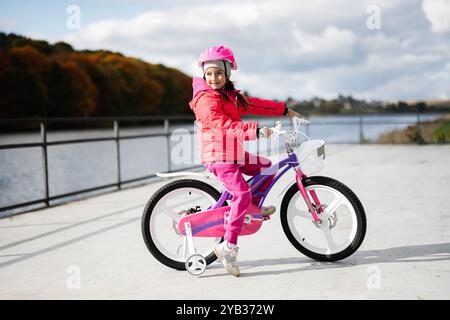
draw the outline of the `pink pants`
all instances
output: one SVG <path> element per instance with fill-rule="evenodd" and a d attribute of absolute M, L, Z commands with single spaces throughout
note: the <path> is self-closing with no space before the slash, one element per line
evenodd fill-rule
<path fill-rule="evenodd" d="M 225 162 L 218 162 L 204 163 L 205 168 L 212 172 L 223 184 L 225 188 L 232 196 L 230 204 L 230 220 L 227 226 L 225 237 L 229 243 L 237 244 L 237 239 L 244 222 L 245 211 L 251 203 L 258 206 L 261 196 L 252 197 L 251 190 L 242 174 L 253 176 L 260 174 L 262 169 L 269 167 L 272 165 L 270 160 L 264 157 L 255 155 L 245 152 L 244 161 L 236 164 Z M 255 191 L 262 192 L 266 190 L 274 178 L 275 174 L 269 176 Z"/>

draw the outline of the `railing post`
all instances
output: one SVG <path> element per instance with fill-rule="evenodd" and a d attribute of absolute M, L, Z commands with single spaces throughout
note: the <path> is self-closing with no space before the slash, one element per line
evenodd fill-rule
<path fill-rule="evenodd" d="M 416 144 L 421 144 L 422 140 L 421 142 L 420 124 L 420 113 L 417 113 L 416 130 L 415 135 L 416 133 Z"/>
<path fill-rule="evenodd" d="M 48 171 L 48 164 L 47 143 L 47 132 L 45 122 L 41 122 L 40 125 L 41 136 L 42 148 L 42 153 L 43 173 L 44 195 L 45 203 L 48 208 L 49 206 L 49 192 Z"/>
<path fill-rule="evenodd" d="M 306 134 L 309 138 L 310 136 L 310 128 L 311 124 L 309 125 L 308 125 L 304 128 L 306 128 Z"/>
<path fill-rule="evenodd" d="M 363 124 L 363 117 L 361 114 L 359 117 L 359 143 L 362 144 L 364 143 L 364 139 Z"/>
<path fill-rule="evenodd" d="M 167 119 L 164 119 L 164 131 L 166 138 L 167 159 L 167 171 L 170 172 L 171 172 L 172 168 L 171 167 L 171 156 L 170 143 L 170 139 L 169 135 L 170 131 L 170 126 L 169 119 L 165 118 Z"/>
<path fill-rule="evenodd" d="M 114 122 L 114 137 L 116 144 L 116 152 L 117 172 L 117 184 L 119 191 L 121 188 L 121 172 L 120 143 L 120 134 L 119 123 L 116 119 Z"/>

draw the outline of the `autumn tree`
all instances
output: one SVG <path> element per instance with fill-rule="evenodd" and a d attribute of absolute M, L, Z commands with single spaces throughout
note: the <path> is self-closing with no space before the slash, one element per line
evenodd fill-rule
<path fill-rule="evenodd" d="M 35 40 L 11 34 L 0 33 L 0 87 L 2 91 L 0 98 L 0 117 L 5 118 L 30 117 L 69 117 L 151 115 L 191 114 L 188 103 L 192 95 L 191 78 L 178 70 L 166 67 L 160 64 L 151 64 L 138 59 L 127 57 L 119 53 L 102 50 L 92 51 L 88 50 L 80 51 L 74 50 L 69 44 L 58 42 L 52 45 L 45 41 Z"/>

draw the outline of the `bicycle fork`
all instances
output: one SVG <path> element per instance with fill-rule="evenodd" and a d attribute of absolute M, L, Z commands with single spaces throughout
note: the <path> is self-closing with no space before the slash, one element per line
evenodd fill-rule
<path fill-rule="evenodd" d="M 317 225 L 322 223 L 322 220 L 318 217 L 317 212 L 322 214 L 323 210 L 323 209 L 317 196 L 317 195 L 314 190 L 309 191 L 314 202 L 314 205 L 311 201 L 306 190 L 306 189 L 303 184 L 302 179 L 304 175 L 299 169 L 297 172 L 296 170 L 296 182 L 300 192 L 304 200 L 307 205 L 310 212 L 313 218 L 313 222 Z"/>

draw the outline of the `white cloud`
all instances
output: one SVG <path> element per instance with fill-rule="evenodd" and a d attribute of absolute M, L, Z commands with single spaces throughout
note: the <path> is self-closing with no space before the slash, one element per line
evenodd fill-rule
<path fill-rule="evenodd" d="M 67 35 L 64 39 L 78 49 L 106 49 L 117 51 L 155 63 L 161 63 L 178 68 L 191 75 L 198 76 L 200 71 L 196 63 L 200 51 L 206 46 L 223 44 L 233 49 L 238 60 L 239 70 L 232 76 L 239 86 L 255 95 L 282 99 L 287 97 L 304 98 L 315 96 L 333 97 L 340 93 L 382 99 L 408 95 L 430 97 L 434 94 L 441 96 L 448 93 L 440 83 L 447 83 L 448 79 L 440 73 L 449 56 L 450 47 L 443 40 L 443 32 L 450 28 L 447 21 L 436 10 L 443 3 L 448 5 L 449 1 L 400 0 L 396 1 L 380 0 L 375 3 L 381 8 L 382 30 L 368 30 L 366 23 L 368 6 L 374 3 L 369 0 L 359 1 L 345 0 L 337 2 L 329 0 L 307 1 L 264 1 L 231 1 L 219 3 L 186 4 L 180 1 L 176 6 L 161 5 L 159 9 L 142 13 L 130 19 L 112 19 L 97 21 Z M 418 85 L 406 85 L 412 78 L 428 88 L 423 88 Z M 432 24 L 434 33 L 430 32 L 427 18 Z"/>
<path fill-rule="evenodd" d="M 450 31 L 450 1 L 446 0 L 424 0 L 422 4 L 422 8 L 424 12 L 426 17 L 432 26 L 432 31 L 438 33 L 446 33 Z"/>
<path fill-rule="evenodd" d="M 347 30 L 343 30 L 333 26 L 329 26 L 319 35 L 314 35 L 308 34 L 299 29 L 294 23 L 292 32 L 294 37 L 297 42 L 296 47 L 294 47 L 293 53 L 302 55 L 317 54 L 332 54 L 340 56 L 352 56 L 352 48 L 355 44 L 356 38 L 352 31 Z"/>

